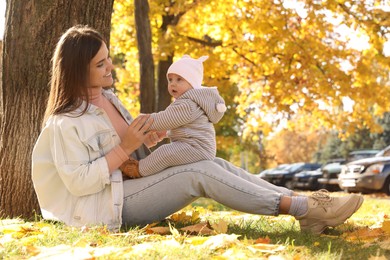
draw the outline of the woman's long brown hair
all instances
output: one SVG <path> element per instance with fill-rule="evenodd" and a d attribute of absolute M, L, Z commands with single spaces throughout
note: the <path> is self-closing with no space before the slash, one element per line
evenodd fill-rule
<path fill-rule="evenodd" d="M 52 64 L 50 84 L 50 92 L 43 122 L 43 126 L 50 116 L 75 111 L 81 104 L 84 99 L 89 104 L 88 94 L 87 89 L 89 81 L 89 65 L 92 58 L 96 55 L 104 41 L 100 33 L 90 27 L 83 25 L 77 25 L 67 30 L 60 38 L 56 46 L 52 59 Z M 88 105 L 83 108 L 83 110 L 77 117 L 85 113 L 88 108 Z"/>

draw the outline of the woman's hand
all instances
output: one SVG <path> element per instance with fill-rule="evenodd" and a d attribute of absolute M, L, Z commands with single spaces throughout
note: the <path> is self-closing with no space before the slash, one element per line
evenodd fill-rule
<path fill-rule="evenodd" d="M 154 132 L 148 132 L 149 127 L 150 127 L 153 122 L 153 118 L 150 117 L 150 115 L 140 115 L 131 123 L 127 129 L 126 134 L 123 138 L 121 144 L 120 144 L 123 150 L 129 155 L 138 148 L 147 140 L 148 140 L 153 133 Z"/>
<path fill-rule="evenodd" d="M 149 148 L 150 148 L 156 145 L 165 138 L 167 137 L 167 131 L 153 131 L 145 141 L 144 144 Z"/>

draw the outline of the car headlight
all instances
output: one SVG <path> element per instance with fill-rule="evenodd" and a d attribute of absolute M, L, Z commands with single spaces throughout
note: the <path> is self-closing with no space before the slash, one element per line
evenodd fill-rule
<path fill-rule="evenodd" d="M 382 172 L 384 165 L 382 164 L 374 164 L 370 166 L 366 169 L 365 173 L 370 174 L 380 174 Z"/>

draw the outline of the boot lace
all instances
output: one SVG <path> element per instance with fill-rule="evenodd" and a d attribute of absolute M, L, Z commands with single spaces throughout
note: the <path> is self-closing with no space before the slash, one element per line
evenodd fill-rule
<path fill-rule="evenodd" d="M 325 211 L 327 211 L 326 208 L 327 207 L 331 205 L 332 199 L 329 194 L 329 193 L 330 192 L 325 189 L 321 189 L 313 193 L 311 197 L 318 203 L 318 205 L 323 207 Z"/>

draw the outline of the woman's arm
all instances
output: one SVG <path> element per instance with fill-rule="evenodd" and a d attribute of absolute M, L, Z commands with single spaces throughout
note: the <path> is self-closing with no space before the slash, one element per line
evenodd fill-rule
<path fill-rule="evenodd" d="M 109 130 L 103 129 L 97 132 L 92 132 L 90 138 L 81 137 L 80 133 L 88 132 L 87 127 L 91 127 L 91 123 L 83 118 L 84 122 L 80 123 L 81 120 L 72 120 L 72 118 L 62 117 L 57 117 L 49 127 L 50 135 L 50 146 L 53 162 L 62 181 L 69 191 L 76 196 L 81 196 L 96 193 L 104 189 L 105 185 L 110 184 L 110 173 L 109 164 L 106 159 L 106 155 L 115 148 L 112 137 L 113 133 Z M 153 120 L 148 121 L 149 116 L 140 116 L 134 120 L 128 128 L 125 136 L 120 144 L 121 147 L 128 156 L 139 147 L 150 134 L 146 132 Z"/>

